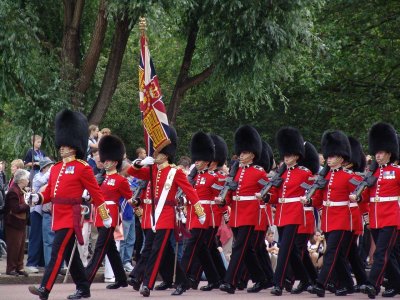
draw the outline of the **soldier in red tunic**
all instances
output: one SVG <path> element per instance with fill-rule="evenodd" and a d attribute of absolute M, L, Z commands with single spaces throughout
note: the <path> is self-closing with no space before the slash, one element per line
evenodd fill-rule
<path fill-rule="evenodd" d="M 325 297 L 325 289 L 334 269 L 340 274 L 339 278 L 340 284 L 338 285 L 346 289 L 337 295 L 343 295 L 353 290 L 353 281 L 350 273 L 346 265 L 346 256 L 352 234 L 351 231 L 351 221 L 349 203 L 349 197 L 356 187 L 350 181 L 357 178 L 353 172 L 342 167 L 343 163 L 351 158 L 351 150 L 349 141 L 346 135 L 340 131 L 328 131 L 323 134 L 322 141 L 322 151 L 330 169 L 325 178 L 328 182 L 324 189 L 316 191 L 312 199 L 312 205 L 318 208 L 322 206 L 321 228 L 325 235 L 327 242 L 327 247 L 324 256 L 324 262 L 316 283 L 310 291 L 320 297 Z M 307 203 L 306 197 L 302 197 L 302 201 Z"/>
<path fill-rule="evenodd" d="M 398 285 L 394 288 L 388 288 L 382 295 L 386 297 L 393 297 L 400 291 L 398 284 L 400 281 L 400 269 L 397 260 L 391 254 L 396 241 L 400 219 L 399 197 L 400 195 L 400 166 L 392 164 L 399 158 L 399 148 L 395 129 L 390 124 L 384 123 L 375 123 L 370 130 L 368 141 L 370 154 L 375 156 L 376 161 L 379 166 L 373 175 L 377 180 L 376 184 L 366 189 L 362 195 L 362 201 L 369 202 L 369 217 L 371 232 L 373 238 L 376 245 L 376 249 L 374 253 L 374 260 L 368 277 L 367 284 L 361 287 L 362 292 L 368 294 L 369 298 L 373 299 L 379 292 L 385 271 L 389 271 L 391 280 Z"/>
<path fill-rule="evenodd" d="M 251 274 L 251 278 L 255 280 L 255 285 L 263 287 L 267 282 L 265 274 L 260 266 L 251 242 L 255 227 L 259 221 L 260 200 L 256 197 L 256 193 L 259 193 L 263 186 L 260 180 L 268 181 L 267 174 L 263 168 L 252 163 L 260 158 L 262 147 L 261 138 L 256 130 L 250 126 L 246 125 L 239 128 L 235 134 L 235 152 L 239 157 L 240 164 L 236 174 L 233 180 L 238 183 L 236 191 L 229 191 L 226 198 L 226 202 L 231 208 L 231 212 L 229 224 L 233 231 L 235 242 L 233 246 L 230 262 L 224 279 L 224 283 L 220 285 L 220 290 L 233 294 L 235 291 L 238 280 L 241 278 L 241 270 L 240 266 L 243 261 Z M 217 203 L 223 204 L 221 197 L 216 198 Z"/>
<path fill-rule="evenodd" d="M 43 299 L 47 299 L 52 288 L 63 260 L 69 261 L 76 237 L 79 243 L 83 245 L 81 212 L 82 194 L 85 189 L 89 191 L 93 202 L 102 212 L 104 226 L 111 226 L 112 220 L 107 211 L 103 196 L 97 183 L 91 168 L 83 159 L 86 153 L 88 138 L 88 125 L 86 117 L 81 113 L 64 110 L 57 114 L 55 123 L 56 133 L 56 146 L 59 150 L 62 160 L 52 167 L 48 184 L 44 192 L 38 195 L 33 195 L 33 203 L 44 204 L 49 202 L 53 203 L 52 212 L 52 229 L 55 233 L 50 262 L 45 271 L 40 288 L 29 286 L 29 291 Z M 69 295 L 68 299 L 78 299 L 90 297 L 90 285 L 76 247 L 71 264 L 70 272 L 77 289 L 74 295 Z"/>
<path fill-rule="evenodd" d="M 191 236 L 186 242 L 186 244 L 181 262 L 182 267 L 192 285 L 198 286 L 198 270 L 197 265 L 193 262 L 199 261 L 204 271 L 208 281 L 207 290 L 211 290 L 219 287 L 221 279 L 212 260 L 210 252 L 206 242 L 206 233 L 210 225 L 214 222 L 212 206 L 214 202 L 214 198 L 218 195 L 219 191 L 215 186 L 218 186 L 218 175 L 212 171 L 209 171 L 208 167 L 210 163 L 214 158 L 215 154 L 214 144 L 210 136 L 202 132 L 198 132 L 193 135 L 190 147 L 192 160 L 195 164 L 196 174 L 193 178 L 192 183 L 195 190 L 205 211 L 207 217 L 204 223 L 201 223 L 197 217 L 195 207 L 192 203 L 188 203 L 187 208 L 187 221 L 186 225 L 188 230 L 190 230 Z"/>
<path fill-rule="evenodd" d="M 190 184 L 186 176 L 183 171 L 171 165 L 176 151 L 177 143 L 176 145 L 177 137 L 174 129 L 170 128 L 169 136 L 172 143 L 164 148 L 157 155 L 155 159 L 148 157 L 142 160 L 137 159 L 127 173 L 139 179 L 153 182 L 153 189 L 152 193 L 155 207 L 154 217 L 151 213 L 150 220 L 153 233 L 151 249 L 147 261 L 143 278 L 143 283 L 140 292 L 144 297 L 148 297 L 156 279 L 159 268 L 173 268 L 173 260 L 174 252 L 169 240 L 171 234 L 175 226 L 175 209 L 176 201 L 175 196 L 179 187 L 181 188 L 187 198 L 194 206 L 195 213 L 200 222 L 205 222 L 206 217 L 196 192 Z M 180 295 L 187 290 L 187 279 L 178 262 L 176 269 L 176 280 L 177 288 L 171 295 Z M 157 167 L 148 167 L 155 163 Z"/>
<path fill-rule="evenodd" d="M 282 296 L 282 289 L 285 282 L 287 270 L 290 260 L 290 265 L 297 271 L 301 282 L 309 282 L 307 272 L 302 262 L 299 251 L 295 245 L 295 240 L 299 226 L 304 224 L 304 212 L 302 203 L 300 201 L 300 196 L 304 196 L 305 192 L 300 185 L 304 182 L 309 183 L 312 175 L 311 171 L 305 167 L 298 165 L 298 161 L 305 156 L 304 142 L 303 138 L 298 130 L 292 127 L 284 127 L 279 130 L 276 137 L 280 156 L 284 158 L 286 169 L 281 177 L 283 181 L 280 187 L 271 189 L 272 194 L 269 204 L 276 204 L 276 210 L 274 222 L 278 229 L 280 241 L 279 252 L 277 263 L 274 276 L 274 287 L 270 293 L 278 296 Z"/>
<path fill-rule="evenodd" d="M 119 252 L 118 252 L 114 238 L 114 232 L 115 228 L 118 224 L 119 218 L 119 199 L 122 197 L 127 200 L 128 204 L 132 204 L 132 193 L 127 179 L 119 174 L 117 170 L 120 169 L 125 152 L 125 147 L 122 141 L 117 136 L 107 135 L 100 140 L 99 145 L 99 151 L 100 159 L 103 163 L 106 172 L 105 177 L 100 187 L 113 221 L 110 228 L 104 227 L 101 216 L 101 211 L 95 206 L 95 225 L 98 231 L 98 236 L 93 255 L 86 269 L 86 273 L 89 281 L 91 284 L 106 254 L 107 255 L 115 276 L 115 283 L 107 286 L 107 289 L 114 289 L 127 286 L 127 278 L 124 270 Z"/>

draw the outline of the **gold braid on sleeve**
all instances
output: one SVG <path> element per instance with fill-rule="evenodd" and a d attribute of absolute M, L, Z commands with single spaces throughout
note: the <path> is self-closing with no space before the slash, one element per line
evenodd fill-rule
<path fill-rule="evenodd" d="M 205 216 L 204 208 L 202 206 L 200 202 L 198 202 L 194 205 L 195 213 L 198 217 L 202 217 Z"/>
<path fill-rule="evenodd" d="M 106 220 L 110 218 L 110 217 L 107 207 L 106 209 L 106 204 L 104 203 L 99 206 L 98 207 L 98 211 L 102 220 Z"/>

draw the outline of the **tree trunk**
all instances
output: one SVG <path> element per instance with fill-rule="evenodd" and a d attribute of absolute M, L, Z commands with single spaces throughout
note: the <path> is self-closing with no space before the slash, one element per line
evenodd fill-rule
<path fill-rule="evenodd" d="M 82 107 L 82 100 L 85 94 L 89 87 L 94 75 L 99 59 L 104 40 L 108 22 L 107 23 L 106 10 L 106 0 L 101 0 L 98 13 L 97 18 L 91 39 L 91 42 L 81 67 L 79 78 L 76 84 L 74 94 L 72 99 L 72 103 L 80 104 L 78 105 Z"/>
<path fill-rule="evenodd" d="M 131 29 L 130 24 L 135 24 L 126 13 L 121 20 L 119 19 L 116 24 L 113 42 L 102 84 L 101 89 L 95 104 L 89 116 L 89 124 L 100 124 L 110 104 L 117 85 L 120 70 L 123 57 Z"/>
<path fill-rule="evenodd" d="M 189 77 L 190 66 L 191 66 L 193 55 L 196 48 L 196 42 L 197 36 L 199 29 L 198 24 L 198 20 L 194 19 L 190 27 L 183 59 L 179 74 L 174 88 L 171 100 L 168 107 L 167 114 L 170 125 L 175 126 L 178 110 L 185 93 L 188 89 L 200 83 L 208 78 L 212 73 L 214 69 L 214 65 L 212 65 L 207 68 L 200 73 L 192 77 Z"/>

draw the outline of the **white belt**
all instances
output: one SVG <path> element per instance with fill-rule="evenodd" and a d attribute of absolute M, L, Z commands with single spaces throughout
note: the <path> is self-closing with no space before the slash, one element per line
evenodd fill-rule
<path fill-rule="evenodd" d="M 354 202 L 350 202 L 349 207 L 358 207 L 358 204 Z"/>
<path fill-rule="evenodd" d="M 110 201 L 108 200 L 104 202 L 108 205 L 113 205 L 117 204 L 113 201 Z"/>
<path fill-rule="evenodd" d="M 235 201 L 243 201 L 258 200 L 255 196 L 234 196 L 231 198 Z"/>
<path fill-rule="evenodd" d="M 292 198 L 279 198 L 279 203 L 287 203 L 300 202 L 300 197 L 296 197 Z"/>
<path fill-rule="evenodd" d="M 327 207 L 336 206 L 347 206 L 349 205 L 349 201 L 331 201 L 327 200 L 329 201 L 323 201 L 323 205 Z"/>
<path fill-rule="evenodd" d="M 304 211 L 313 211 L 314 208 L 312 207 L 304 207 Z"/>
<path fill-rule="evenodd" d="M 200 200 L 198 201 L 202 204 L 215 204 L 215 201 L 211 200 Z"/>
<path fill-rule="evenodd" d="M 150 199 L 144 199 L 143 202 L 145 204 L 151 204 L 152 202 L 152 200 Z"/>
<path fill-rule="evenodd" d="M 388 197 L 383 197 L 375 196 L 377 197 L 372 197 L 370 198 L 370 202 L 383 202 L 398 201 L 399 199 L 399 197 L 398 196 Z"/>
<path fill-rule="evenodd" d="M 266 208 L 266 207 L 265 203 L 264 205 L 260 205 L 261 210 L 262 209 Z"/>

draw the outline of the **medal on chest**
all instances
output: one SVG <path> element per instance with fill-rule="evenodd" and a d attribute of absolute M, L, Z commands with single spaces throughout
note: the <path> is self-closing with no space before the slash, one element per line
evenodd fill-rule
<path fill-rule="evenodd" d="M 206 178 L 204 177 L 203 176 L 200 180 L 199 184 L 202 185 L 204 185 L 206 182 Z"/>
<path fill-rule="evenodd" d="M 383 179 L 395 179 L 395 171 L 384 171 L 382 175 Z"/>
<path fill-rule="evenodd" d="M 65 174 L 74 174 L 74 170 L 75 166 L 67 166 L 65 172 Z"/>
<path fill-rule="evenodd" d="M 115 179 L 112 178 L 108 180 L 107 185 L 111 186 L 115 186 L 115 181 L 116 183 Z"/>

